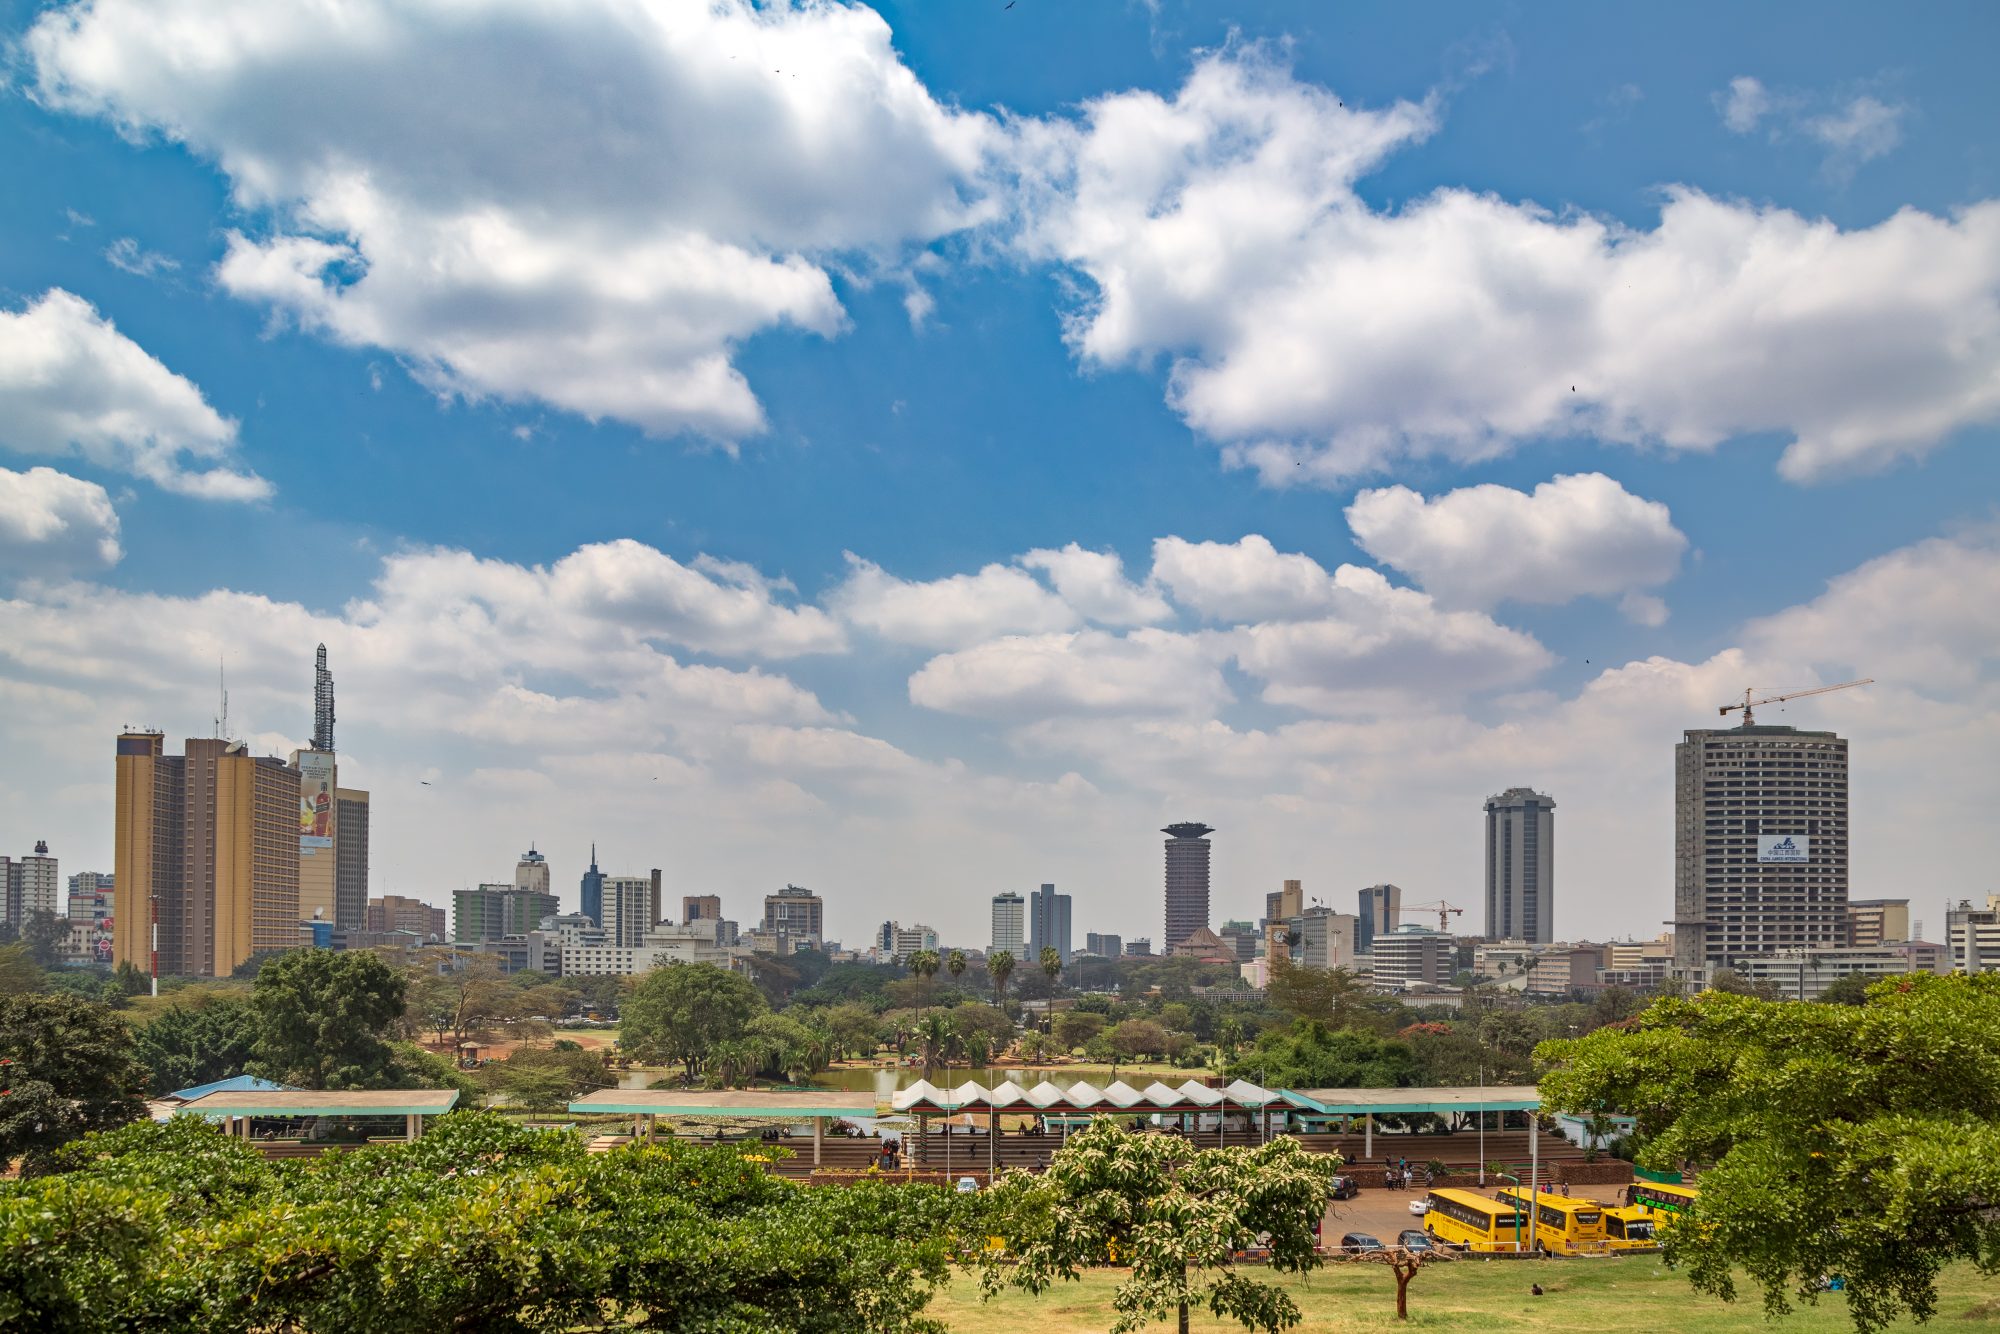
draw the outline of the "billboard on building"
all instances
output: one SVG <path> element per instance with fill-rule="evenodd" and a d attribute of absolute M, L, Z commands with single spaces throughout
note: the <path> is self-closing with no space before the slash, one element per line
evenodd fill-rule
<path fill-rule="evenodd" d="M 1757 859 L 1760 864 L 1805 864 L 1809 862 L 1809 835 L 1765 835 L 1758 838 L 1758 854 Z"/>
<path fill-rule="evenodd" d="M 335 756 L 328 752 L 301 751 L 297 755 L 297 765 L 300 775 L 299 836 L 302 856 L 333 847 L 336 794 Z"/>

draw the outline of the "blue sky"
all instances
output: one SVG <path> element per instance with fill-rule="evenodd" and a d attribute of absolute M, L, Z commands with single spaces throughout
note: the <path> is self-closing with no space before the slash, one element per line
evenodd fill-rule
<path fill-rule="evenodd" d="M 1876 676 L 1881 684 L 1793 712 L 1856 738 L 1855 894 L 1953 898 L 1989 886 L 1994 690 L 2000 258 L 1990 7 L 1708 6 L 1641 14 L 1590 6 L 962 5 L 644 7 L 619 1 L 346 8 L 108 1 L 0 7 L 11 60 L 0 112 L 0 581 L 6 830 L 15 845 L 47 836 L 72 870 L 110 861 L 109 733 L 128 720 L 205 734 L 217 657 L 227 660 L 237 730 L 265 750 L 298 744 L 309 727 L 311 646 L 327 638 L 342 691 L 343 778 L 376 791 L 376 888 L 429 896 L 499 877 L 534 837 L 570 886 L 593 836 L 620 872 L 654 866 L 741 914 L 786 878 L 824 889 L 834 929 L 854 940 L 888 916 L 983 945 L 987 896 L 1052 879 L 1078 894 L 1077 929 L 1158 930 L 1158 825 L 1183 817 L 1217 824 L 1218 916 L 1246 916 L 1287 875 L 1339 905 L 1380 879 L 1478 910 L 1480 799 L 1517 782 L 1557 795 L 1563 934 L 1654 933 L 1671 891 L 1670 743 L 1736 689 Z M 1069 546 L 1120 557 L 1123 581 L 1092 599 L 1028 553 Z"/>

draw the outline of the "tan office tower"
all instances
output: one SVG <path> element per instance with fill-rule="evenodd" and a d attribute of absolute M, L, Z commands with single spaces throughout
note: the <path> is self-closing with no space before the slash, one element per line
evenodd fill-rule
<path fill-rule="evenodd" d="M 1689 730 L 1676 749 L 1676 837 L 1675 968 L 1683 972 L 1725 966 L 1744 955 L 1841 946 L 1848 921 L 1848 744 L 1834 733 L 1760 724 L 1720 730 Z"/>
<path fill-rule="evenodd" d="M 1288 937 L 1292 920 L 1302 917 L 1305 909 L 1302 881 L 1294 879 L 1283 880 L 1281 890 L 1267 893 L 1264 927 L 1264 953 L 1266 957 L 1290 953 Z"/>
<path fill-rule="evenodd" d="M 167 757 L 159 733 L 127 733 L 118 737 L 114 873 L 126 875 L 113 933 L 113 958 L 150 971 L 152 919 L 157 918 L 160 975 L 226 976 L 257 951 L 293 948 L 299 943 L 300 773 L 278 759 L 252 757 L 241 743 L 212 739 L 189 739 L 183 757 Z"/>
<path fill-rule="evenodd" d="M 722 909 L 719 895 L 691 895 L 682 897 L 683 923 L 705 920 L 719 920 L 722 916 Z"/>

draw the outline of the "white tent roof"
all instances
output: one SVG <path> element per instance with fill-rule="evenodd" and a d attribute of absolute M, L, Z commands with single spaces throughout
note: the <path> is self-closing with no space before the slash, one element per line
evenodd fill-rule
<path fill-rule="evenodd" d="M 1279 1094 L 1239 1080 L 1224 1089 L 1212 1089 L 1191 1079 L 1176 1089 L 1156 1081 L 1142 1091 L 1117 1081 L 1101 1089 L 1084 1081 L 1067 1089 L 1046 1080 L 1027 1087 L 1010 1082 L 988 1087 L 969 1081 L 948 1091 L 921 1080 L 891 1096 L 891 1107 L 898 1113 L 921 1108 L 954 1112 L 964 1109 L 1063 1111 L 1120 1111 L 1136 1107 L 1148 1110 L 1173 1111 L 1212 1110 L 1223 1106 L 1262 1107 L 1279 1100 Z"/>

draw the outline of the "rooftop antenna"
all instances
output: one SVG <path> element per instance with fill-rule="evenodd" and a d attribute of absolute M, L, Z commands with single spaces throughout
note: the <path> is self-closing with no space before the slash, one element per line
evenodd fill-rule
<path fill-rule="evenodd" d="M 222 657 L 218 657 L 219 711 L 215 719 L 215 734 L 217 739 L 228 740 L 228 693 L 226 687 L 226 674 Z"/>
<path fill-rule="evenodd" d="M 315 705 L 312 750 L 331 753 L 335 750 L 334 738 L 335 709 L 334 704 L 334 681 L 328 668 L 326 646 L 322 643 L 317 647 L 315 674 Z"/>

